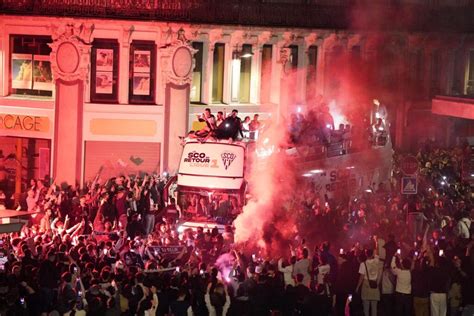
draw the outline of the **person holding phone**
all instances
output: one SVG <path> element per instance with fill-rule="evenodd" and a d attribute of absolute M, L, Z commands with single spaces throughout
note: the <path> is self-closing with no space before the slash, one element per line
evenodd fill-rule
<path fill-rule="evenodd" d="M 392 272 L 396 277 L 395 299 L 396 313 L 398 315 L 410 315 L 412 309 L 411 276 L 411 271 L 413 267 L 412 262 L 406 258 L 401 260 L 401 254 L 397 250 L 397 254 L 392 258 L 391 267 Z"/>

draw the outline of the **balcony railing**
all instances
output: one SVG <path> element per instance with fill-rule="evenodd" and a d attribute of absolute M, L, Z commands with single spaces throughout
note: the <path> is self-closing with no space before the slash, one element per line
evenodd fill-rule
<path fill-rule="evenodd" d="M 326 1 L 307 0 L 295 1 L 300 3 L 282 3 L 277 1 L 253 0 L 0 0 L 0 13 L 27 15 L 62 16 L 101 18 L 151 20 L 194 23 L 268 26 L 345 29 L 353 27 L 360 28 L 379 28 L 391 30 L 403 29 L 414 30 L 452 30 L 461 31 L 472 30 L 474 26 L 474 11 L 470 0 L 458 6 L 450 7 L 445 7 L 433 5 L 413 4 L 398 6 L 392 5 L 392 1 L 380 0 L 368 3 L 364 0 L 338 0 L 336 4 Z"/>

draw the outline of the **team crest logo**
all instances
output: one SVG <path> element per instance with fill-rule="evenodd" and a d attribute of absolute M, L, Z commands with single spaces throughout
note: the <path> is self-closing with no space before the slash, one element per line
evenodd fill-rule
<path fill-rule="evenodd" d="M 225 168 L 226 171 L 236 157 L 237 156 L 233 153 L 231 152 L 224 152 L 221 154 L 221 158 Z"/>

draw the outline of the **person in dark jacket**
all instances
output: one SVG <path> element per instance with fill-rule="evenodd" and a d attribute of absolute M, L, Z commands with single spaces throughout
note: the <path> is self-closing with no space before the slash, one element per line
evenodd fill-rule
<path fill-rule="evenodd" d="M 56 265 L 56 253 L 52 250 L 50 250 L 47 255 L 47 259 L 41 263 L 38 273 L 38 280 L 42 296 L 43 306 L 43 312 L 48 312 L 52 310 L 53 305 L 55 302 L 56 293 L 58 285 L 59 274 Z"/>
<path fill-rule="evenodd" d="M 450 276 L 447 259 L 441 256 L 434 260 L 434 263 L 431 263 L 432 266 L 428 270 L 427 274 L 429 282 L 431 315 L 434 316 L 443 315 L 447 315 L 447 294 L 449 290 Z"/>

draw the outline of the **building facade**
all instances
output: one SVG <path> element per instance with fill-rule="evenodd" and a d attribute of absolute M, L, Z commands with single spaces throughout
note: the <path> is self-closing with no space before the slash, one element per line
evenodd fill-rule
<path fill-rule="evenodd" d="M 104 177 L 122 174 L 175 172 L 181 151 L 178 138 L 199 125 L 195 118 L 206 108 L 227 113 L 236 108 L 242 118 L 259 113 L 261 119 L 278 122 L 284 128 L 291 113 L 305 111 L 323 102 L 329 104 L 337 121 L 348 123 L 347 110 L 369 111 L 375 98 L 387 106 L 396 145 L 401 148 L 412 147 L 417 139 L 434 135 L 445 144 L 453 143 L 453 130 L 457 129 L 459 136 L 473 136 L 472 106 L 460 100 L 461 112 L 451 112 L 450 99 L 435 98 L 436 106 L 445 111 L 431 113 L 432 99 L 437 95 L 469 95 L 474 93 L 474 37 L 466 32 L 442 32 L 428 29 L 350 28 L 345 14 L 338 14 L 338 7 L 319 7 L 306 3 L 291 15 L 287 11 L 296 6 L 259 2 L 242 5 L 237 13 L 226 14 L 219 20 L 219 12 L 232 6 L 213 7 L 211 14 L 194 2 L 166 1 L 158 8 L 158 1 L 148 1 L 128 7 L 129 1 L 55 1 L 21 1 L 4 1 L 0 18 L 0 147 L 4 176 L 10 179 L 51 178 L 71 184 L 88 182 L 99 173 Z M 258 19 L 252 7 L 261 15 Z M 62 14 L 70 17 L 49 16 Z"/>

